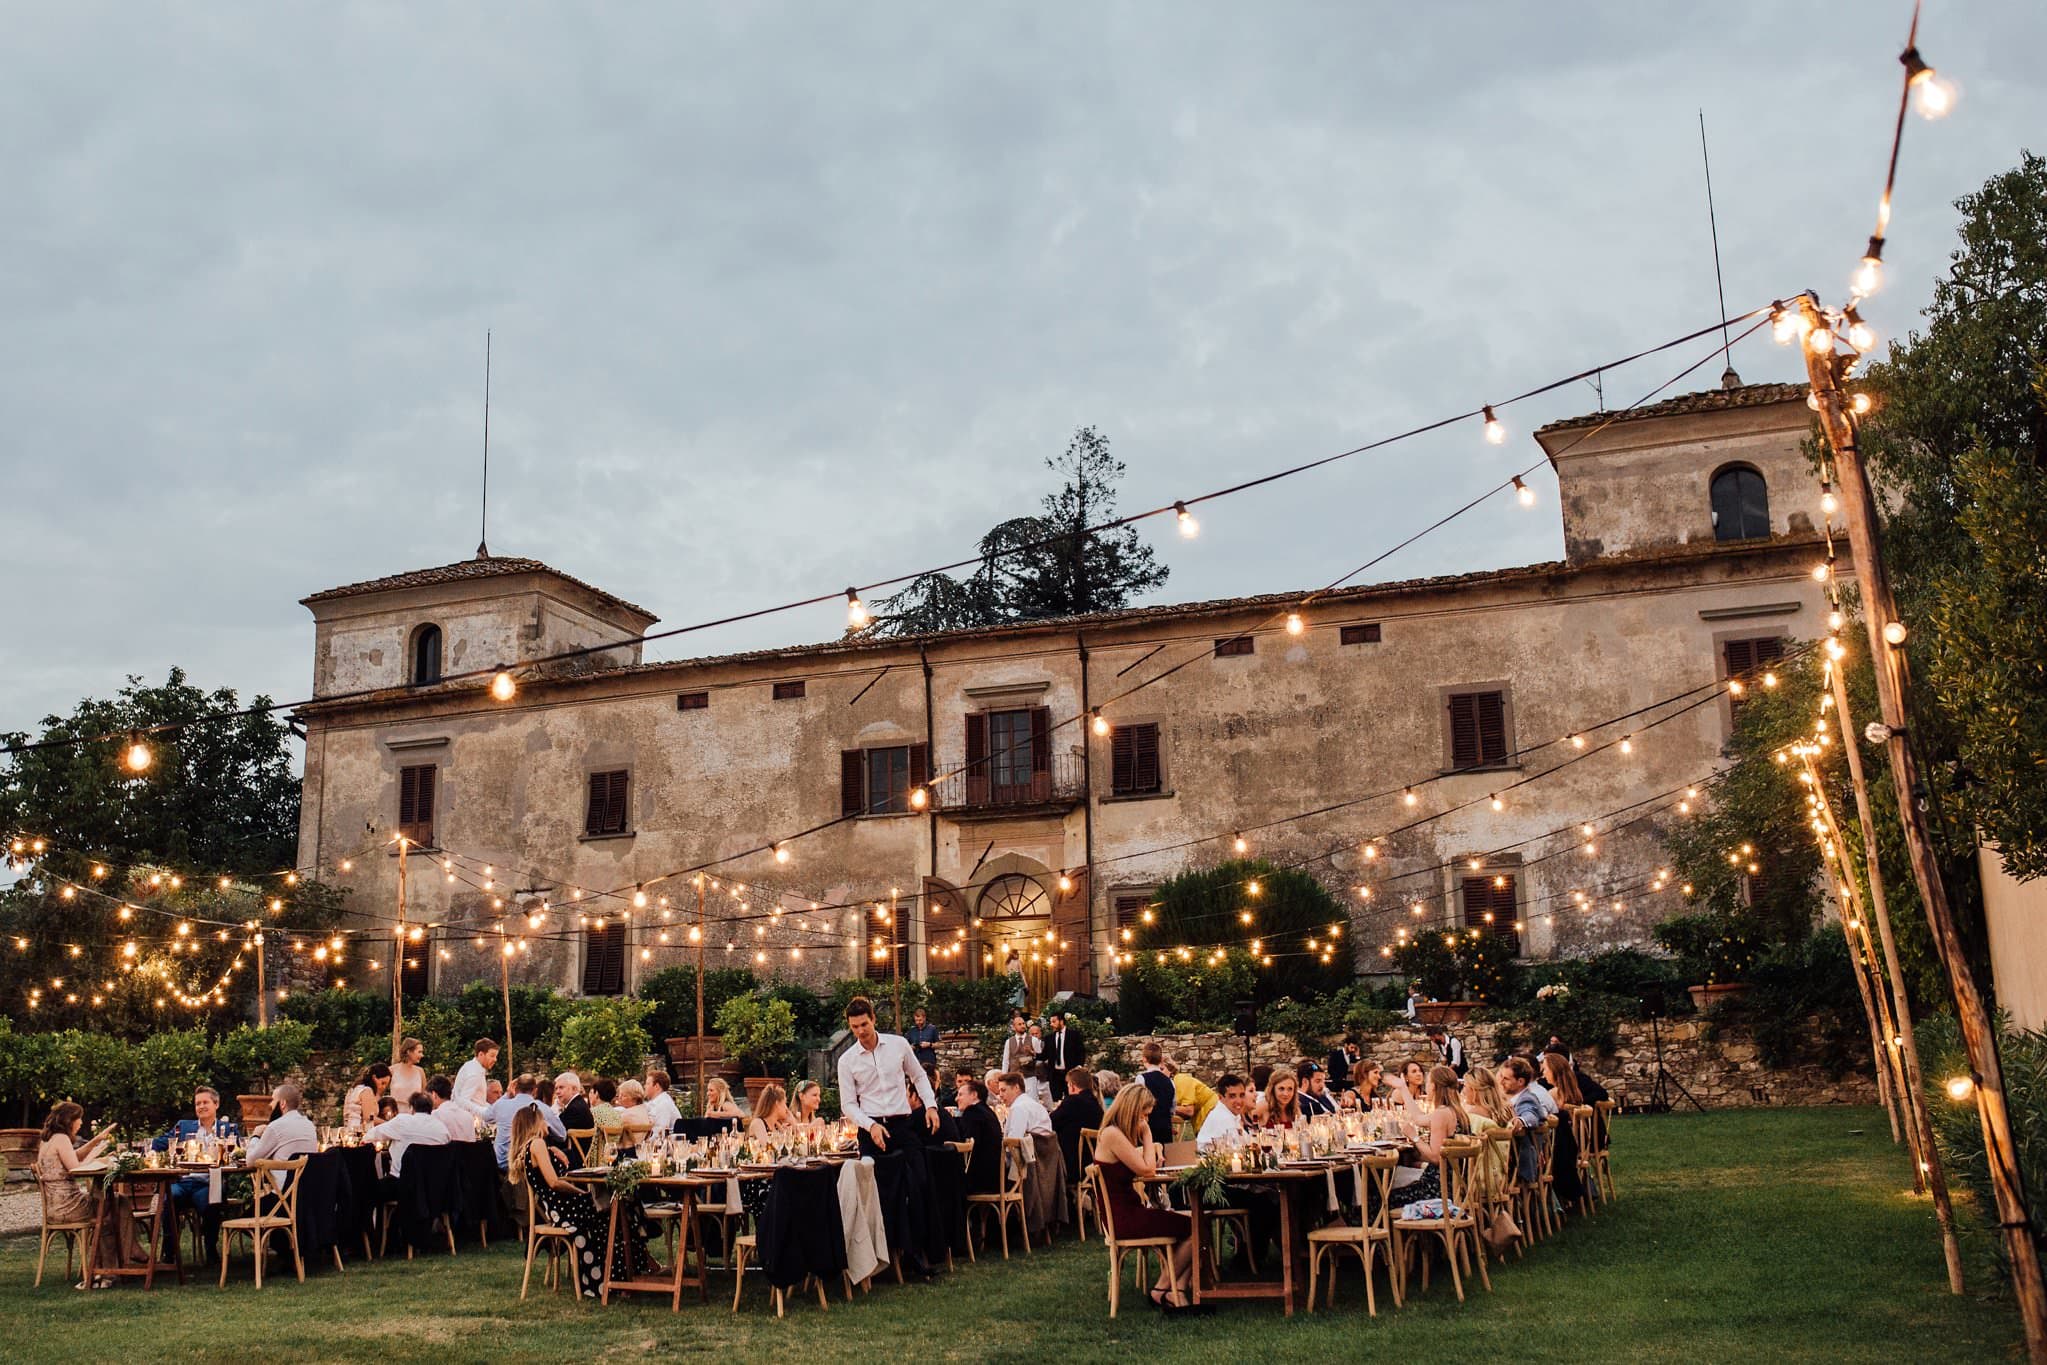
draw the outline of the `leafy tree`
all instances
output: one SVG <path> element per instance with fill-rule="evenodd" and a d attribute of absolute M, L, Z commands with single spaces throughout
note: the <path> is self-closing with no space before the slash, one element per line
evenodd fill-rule
<path fill-rule="evenodd" d="M 1173 1018 L 1220 1023 L 1229 1017 L 1229 1001 L 1206 1005 L 1201 1016 L 1176 1013 L 1186 999 L 1215 995 L 1186 985 L 1180 978 L 1205 973 L 1201 960 L 1219 950 L 1236 950 L 1246 963 L 1252 963 L 1249 946 L 1256 941 L 1259 955 L 1243 996 L 1264 1003 L 1285 997 L 1309 1001 L 1345 987 L 1354 976 L 1346 940 L 1330 935 L 1331 926 L 1348 926 L 1348 912 L 1314 877 L 1296 869 L 1277 869 L 1263 860 L 1241 860 L 1183 874 L 1161 885 L 1153 899 L 1152 922 L 1139 926 L 1128 948 L 1134 959 L 1123 970 L 1125 1008 L 1143 1012 L 1144 1002 L 1130 1000 L 1132 990 L 1143 996 L 1155 984 L 1173 983 L 1153 1004 L 1155 1012 Z M 1180 957 L 1183 948 L 1191 951 L 1191 960 Z"/>
<path fill-rule="evenodd" d="M 1125 607 L 1133 597 L 1164 584 L 1169 572 L 1129 526 L 1091 533 L 1086 528 L 1115 517 L 1116 488 L 1126 467 L 1110 454 L 1108 439 L 1095 427 L 1078 428 L 1063 455 L 1045 464 L 1064 479 L 1059 491 L 1044 497 L 1040 514 L 1008 520 L 991 529 L 980 541 L 981 564 L 963 580 L 942 574 L 923 575 L 898 593 L 877 603 L 876 633 L 901 635 L 1092 613 Z"/>
<path fill-rule="evenodd" d="M 653 1045 L 643 1024 L 652 1006 L 627 996 L 586 1001 L 562 1026 L 559 1059 L 566 1066 L 579 1072 L 611 1077 L 632 1077 L 640 1075 Z"/>

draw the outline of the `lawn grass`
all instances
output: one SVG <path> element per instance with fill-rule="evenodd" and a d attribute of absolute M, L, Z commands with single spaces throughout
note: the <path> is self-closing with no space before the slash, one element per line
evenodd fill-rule
<path fill-rule="evenodd" d="M 509 1249 L 390 1261 L 254 1290 L 241 1260 L 226 1291 L 203 1284 L 82 1294 L 47 1278 L 33 1291 L 34 1237 L 0 1244 L 0 1316 L 7 1358 L 154 1361 L 176 1356 L 332 1360 L 596 1360 L 696 1353 L 822 1361 L 1078 1362 L 1139 1355 L 1179 1362 L 1252 1358 L 1269 1351 L 1418 1360 L 1976 1360 L 2016 1356 L 2019 1324 L 1986 1262 L 1974 1261 L 1970 1296 L 1949 1296 L 1928 1201 L 1909 1196 L 1908 1167 L 1877 1110 L 1831 1108 L 1621 1119 L 1613 1134 L 1619 1202 L 1494 1274 L 1495 1291 L 1460 1306 L 1440 1279 L 1427 1298 L 1368 1320 L 1354 1264 L 1343 1273 L 1336 1310 L 1284 1320 L 1276 1304 L 1230 1305 L 1207 1320 L 1166 1322 L 1126 1289 L 1122 1316 L 1107 1319 L 1105 1255 L 1097 1241 L 962 1268 L 927 1285 L 889 1286 L 820 1315 L 814 1299 L 777 1322 L 762 1287 L 750 1285 L 742 1314 L 729 1313 L 730 1289 L 676 1315 L 647 1302 L 600 1307 L 542 1293 L 518 1303 L 519 1256 Z"/>

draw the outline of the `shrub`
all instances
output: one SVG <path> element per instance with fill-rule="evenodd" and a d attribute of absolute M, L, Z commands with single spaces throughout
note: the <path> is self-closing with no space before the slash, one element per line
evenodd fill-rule
<path fill-rule="evenodd" d="M 719 1032 L 724 1036 L 727 1052 L 749 1076 L 778 1075 L 791 1053 L 796 1036 L 794 1012 L 788 1001 L 760 993 L 731 998 L 721 1007 L 717 1021 Z"/>
<path fill-rule="evenodd" d="M 693 1037 L 696 1031 L 696 976 L 694 966 L 674 966 L 655 973 L 640 984 L 639 998 L 653 1007 L 646 1024 L 656 1038 Z M 748 968 L 707 968 L 704 977 L 704 1016 L 707 1032 L 716 1033 L 714 1021 L 720 1008 L 731 998 L 751 992 L 760 984 L 755 974 Z"/>
<path fill-rule="evenodd" d="M 511 1041 L 519 1052 L 531 1051 L 543 1036 L 560 1026 L 560 997 L 548 988 L 519 985 L 510 987 Z M 505 1042 L 505 995 L 496 983 L 478 980 L 467 985 L 453 1001 L 466 1045 L 482 1036 Z"/>
<path fill-rule="evenodd" d="M 1534 988 L 1560 980 L 1575 991 L 1588 990 L 1633 999 L 1663 1015 L 1689 1013 L 1691 1008 L 1679 963 L 1673 959 L 1653 956 L 1638 949 L 1624 948 L 1605 952 L 1586 959 L 1564 960 L 1548 964 L 1540 971 L 1532 974 L 1524 984 Z"/>
<path fill-rule="evenodd" d="M 212 1073 L 230 1094 L 262 1093 L 288 1073 L 303 1066 L 311 1050 L 314 1026 L 304 1021 L 281 1020 L 265 1030 L 246 1025 L 230 1030 L 214 1044 L 212 1052 Z"/>
<path fill-rule="evenodd" d="M 644 1024 L 652 1008 L 645 1002 L 627 996 L 587 1000 L 561 1025 L 559 1059 L 566 1067 L 588 1075 L 610 1077 L 639 1076 L 653 1045 Z"/>
<path fill-rule="evenodd" d="M 1008 1017 L 1013 984 L 1005 975 L 991 975 L 972 980 L 938 979 L 928 982 L 931 1020 L 943 1029 L 973 1030 L 1002 1025 Z"/>
<path fill-rule="evenodd" d="M 1256 859 L 1226 862 L 1210 869 L 1185 873 L 1162 884 L 1154 897 L 1153 922 L 1139 927 L 1132 947 L 1133 967 L 1162 950 L 1171 955 L 1184 946 L 1198 948 L 1239 944 L 1256 934 L 1274 963 L 1262 968 L 1244 996 L 1262 1001 L 1288 996 L 1298 999 L 1315 998 L 1345 986 L 1353 975 L 1348 952 L 1332 954 L 1328 963 L 1306 948 L 1309 938 L 1327 938 L 1330 926 L 1349 924 L 1349 913 L 1316 878 L 1296 869 L 1280 869 Z M 1253 917 L 1249 930 L 1240 918 L 1247 912 Z"/>
<path fill-rule="evenodd" d="M 1821 1066 L 1835 1078 L 1863 1063 L 1869 1052 L 1869 1029 L 1859 989 L 1855 983 L 1846 938 L 1839 926 L 1830 926 L 1800 943 L 1773 947 L 1748 972 L 1751 989 L 1742 997 L 1721 1002 L 1708 1014 L 1712 1025 L 1741 1024 L 1751 1031 L 1764 1064 L 1775 1069 L 1803 1063 Z"/>
<path fill-rule="evenodd" d="M 1553 1035 L 1569 1050 L 1611 1051 L 1619 1021 L 1639 1015 L 1639 1000 L 1583 987 L 1556 992 L 1548 998 L 1534 998 L 1509 1006 L 1494 1006 L 1475 1011 L 1472 1017 L 1478 1022 L 1501 1021 L 1515 1025 L 1509 1050 L 1540 1049 Z"/>
<path fill-rule="evenodd" d="M 213 1071 L 211 1048 L 202 1027 L 150 1036 L 133 1047 L 129 1072 L 135 1089 L 127 1099 L 132 1111 L 119 1115 L 122 1122 L 155 1125 L 186 1109 L 197 1086 L 211 1082 Z"/>
<path fill-rule="evenodd" d="M 1763 936 L 1760 925 L 1746 912 L 1722 910 L 1677 916 L 1658 925 L 1653 933 L 1659 943 L 1677 956 L 1685 984 L 1726 984 L 1746 981 L 1758 958 Z"/>
<path fill-rule="evenodd" d="M 307 1022 L 312 1028 L 311 1045 L 315 1050 L 353 1054 L 364 1037 L 389 1037 L 391 1018 L 390 994 L 330 988 L 324 990 L 290 993 L 278 1006 L 279 1017 Z"/>
<path fill-rule="evenodd" d="M 1123 968 L 1120 1026 L 1129 1033 L 1162 1032 L 1161 1021 L 1178 1021 L 1196 1025 L 1198 1030 L 1230 1026 L 1234 1019 L 1235 1001 L 1256 998 L 1259 969 L 1246 949 L 1229 949 L 1218 962 L 1212 954 L 1190 953 L 1187 959 L 1169 953 L 1161 964 L 1155 956 L 1139 956 Z"/>
<path fill-rule="evenodd" d="M 1928 1113 L 1947 1173 L 1970 1187 L 1984 1228 L 2002 1260 L 2001 1239 L 1995 1237 L 1996 1207 L 1985 1154 L 1983 1131 L 1973 1096 L 1958 1102 L 1945 1089 L 1951 1079 L 1973 1075 L 1959 1027 L 1953 1017 L 1942 1013 L 1919 1022 L 1915 1037 L 1922 1063 Z M 1998 1017 L 1998 1048 L 2006 1102 L 2036 1244 L 2047 1244 L 2047 1034 L 2009 1029 L 2003 1017 Z"/>
<path fill-rule="evenodd" d="M 814 991 L 797 983 L 777 981 L 760 989 L 763 997 L 788 1003 L 792 1013 L 796 1035 L 799 1039 L 822 1039 L 843 1025 L 843 1018 L 832 1017 L 828 1002 Z"/>
<path fill-rule="evenodd" d="M 1405 981 L 1419 980 L 1427 997 L 1442 1000 L 1471 1000 L 1498 1006 L 1514 999 L 1518 993 L 1520 970 L 1503 944 L 1476 933 L 1422 930 L 1395 948 L 1391 962 Z M 1405 1002 L 1405 991 L 1394 988 L 1402 1006 Z"/>

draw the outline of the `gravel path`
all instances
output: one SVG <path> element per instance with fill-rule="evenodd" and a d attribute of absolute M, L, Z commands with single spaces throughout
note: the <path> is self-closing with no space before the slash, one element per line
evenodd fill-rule
<path fill-rule="evenodd" d="M 10 1182 L 5 1193 L 0 1193 L 0 1237 L 34 1232 L 39 1228 L 41 1216 L 40 1199 L 33 1185 L 24 1185 Z"/>

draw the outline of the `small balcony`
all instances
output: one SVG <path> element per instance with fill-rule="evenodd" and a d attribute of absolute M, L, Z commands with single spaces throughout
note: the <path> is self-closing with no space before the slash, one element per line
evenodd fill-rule
<path fill-rule="evenodd" d="M 957 755 L 933 765 L 943 776 L 932 784 L 936 810 L 956 820 L 992 819 L 1031 815 L 1062 813 L 1083 803 L 1087 794 L 1083 755 L 1070 751 L 1050 753 L 1046 766 L 1033 770 L 1030 765 L 997 759 L 985 760 L 970 771 L 961 771 L 966 761 Z"/>

